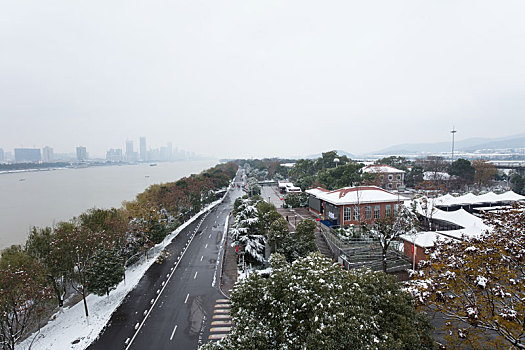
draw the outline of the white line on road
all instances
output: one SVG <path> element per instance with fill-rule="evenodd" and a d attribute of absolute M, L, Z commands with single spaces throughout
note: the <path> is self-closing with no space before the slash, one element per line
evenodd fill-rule
<path fill-rule="evenodd" d="M 186 298 L 185 299 L 184 303 L 186 304 L 188 300 L 189 297 L 189 293 L 188 293 Z"/>
<path fill-rule="evenodd" d="M 211 238 L 211 234 L 210 232 L 209 238 Z"/>
<path fill-rule="evenodd" d="M 204 260 L 203 259 L 203 256 L 202 255 L 200 261 Z"/>
<path fill-rule="evenodd" d="M 206 249 L 208 246 L 208 244 L 206 244 L 205 247 Z"/>
<path fill-rule="evenodd" d="M 157 295 L 153 302 L 151 307 L 139 326 L 135 333 L 127 345 L 125 349 L 126 350 L 128 350 L 131 346 L 134 340 L 140 331 L 145 322 L 149 316 L 159 298 L 164 290 L 168 284 L 167 282 L 157 294 Z M 179 259 L 177 261 L 174 268 L 169 277 L 167 280 L 168 283 L 170 280 L 177 268 L 182 258 L 187 250 L 187 248 L 184 248 Z M 190 243 L 193 239 L 193 235 L 192 237 L 189 241 Z M 199 227 L 202 222 L 198 224 L 197 228 Z M 174 330 L 173 334 L 176 331 Z M 208 215 L 207 213 L 206 216 Z"/>
<path fill-rule="evenodd" d="M 196 271 L 194 277 L 194 279 L 196 279 L 198 272 L 199 271 Z"/>
<path fill-rule="evenodd" d="M 175 325 L 175 326 L 172 333 L 170 337 L 170 342 L 172 340 L 174 335 L 177 328 L 177 325 Z"/>

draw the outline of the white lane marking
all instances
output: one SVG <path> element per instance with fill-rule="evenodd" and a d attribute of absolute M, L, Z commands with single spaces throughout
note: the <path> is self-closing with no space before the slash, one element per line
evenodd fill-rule
<path fill-rule="evenodd" d="M 199 271 L 196 271 L 194 277 L 194 279 L 196 279 L 198 272 Z"/>
<path fill-rule="evenodd" d="M 172 333 L 170 337 L 170 342 L 172 340 L 174 335 L 177 328 L 177 325 L 175 325 L 175 326 Z"/>
<path fill-rule="evenodd" d="M 184 303 L 186 304 L 188 300 L 189 296 L 189 293 L 188 293 L 185 299 Z"/>
<path fill-rule="evenodd" d="M 204 260 L 203 259 L 203 256 L 202 255 L 200 261 Z"/>
<path fill-rule="evenodd" d="M 211 234 L 210 232 L 209 238 L 211 238 Z"/>
<path fill-rule="evenodd" d="M 126 347 L 125 350 L 129 350 L 134 340 L 140 331 L 152 310 L 153 310 L 156 303 L 160 297 L 163 291 L 166 287 L 168 283 L 166 283 L 157 295 L 152 305 L 147 314 L 142 321 L 139 326 L 135 333 Z M 182 252 L 180 257 L 175 265 L 175 266 L 168 279 L 167 278 L 167 282 L 170 280 L 177 268 L 184 255 L 187 250 L 187 248 L 185 248 Z M 190 240 L 190 242 L 192 241 L 194 236 L 192 236 Z M 197 227 L 201 227 L 200 226 L 201 223 L 199 223 Z M 208 214 L 207 212 L 206 217 Z"/>
<path fill-rule="evenodd" d="M 214 274 L 213 276 L 212 287 L 215 287 L 217 278 L 217 274 L 219 273 L 219 262 L 221 262 L 221 253 L 222 251 L 224 255 L 223 249 L 225 241 L 227 234 L 228 224 L 230 216 L 230 214 L 228 214 L 225 221 L 223 233 L 220 244 L 219 249 L 218 255 L 216 260 L 216 264 Z"/>
<path fill-rule="evenodd" d="M 206 244 L 205 247 L 206 249 L 208 246 L 208 244 Z"/>

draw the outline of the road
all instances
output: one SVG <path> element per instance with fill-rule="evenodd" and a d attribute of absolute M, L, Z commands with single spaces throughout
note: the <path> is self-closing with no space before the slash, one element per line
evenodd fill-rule
<path fill-rule="evenodd" d="M 217 305 L 224 305 L 227 301 L 219 289 L 219 282 L 223 249 L 223 235 L 226 220 L 236 198 L 244 194 L 236 187 L 229 191 L 224 201 L 203 217 L 198 219 L 181 232 L 166 249 L 169 255 L 162 264 L 153 264 L 140 281 L 136 288 L 130 292 L 121 305 L 113 314 L 108 325 L 98 339 L 87 348 L 91 350 L 114 349 L 169 349 L 194 350 L 209 340 L 211 324 L 227 325 L 227 321 L 212 319 L 213 315 L 222 310 L 217 309 Z M 227 330 L 227 327 L 213 326 L 215 330 Z"/>

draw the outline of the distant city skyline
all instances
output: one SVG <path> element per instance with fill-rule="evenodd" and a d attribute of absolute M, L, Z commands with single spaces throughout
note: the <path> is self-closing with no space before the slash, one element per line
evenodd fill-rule
<path fill-rule="evenodd" d="M 135 140 L 131 139 L 127 139 L 123 141 L 123 147 L 109 148 L 102 154 L 93 154 L 87 146 L 74 145 L 71 149 L 57 152 L 54 147 L 48 145 L 41 147 L 16 147 L 11 150 L 5 147 L 0 147 L 0 161 L 16 161 L 15 150 L 19 150 L 19 157 L 22 161 L 28 157 L 34 161 L 52 162 L 59 160 L 72 160 L 73 158 L 79 161 L 90 159 L 103 159 L 115 161 L 126 161 L 131 162 L 152 160 L 156 161 L 177 160 L 188 158 L 201 157 L 192 151 L 174 147 L 171 141 L 157 148 L 147 147 L 146 137 L 142 136 L 139 139 L 139 148 L 135 148 Z M 40 155 L 40 159 L 36 161 L 36 155 L 38 149 Z"/>

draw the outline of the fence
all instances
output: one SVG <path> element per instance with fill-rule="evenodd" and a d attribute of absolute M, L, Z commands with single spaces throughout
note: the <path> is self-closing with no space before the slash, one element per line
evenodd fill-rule
<path fill-rule="evenodd" d="M 382 269 L 382 264 L 383 258 L 381 246 L 376 238 L 370 236 L 359 238 L 351 238 L 346 242 L 341 241 L 337 235 L 336 231 L 321 224 L 321 233 L 338 262 L 344 265 L 347 269 L 363 267 L 368 267 L 374 270 L 378 270 Z M 390 245 L 386 254 L 387 272 L 393 272 L 406 269 L 412 266 L 410 262 L 399 250 L 401 242 L 397 241 L 393 241 Z"/>

